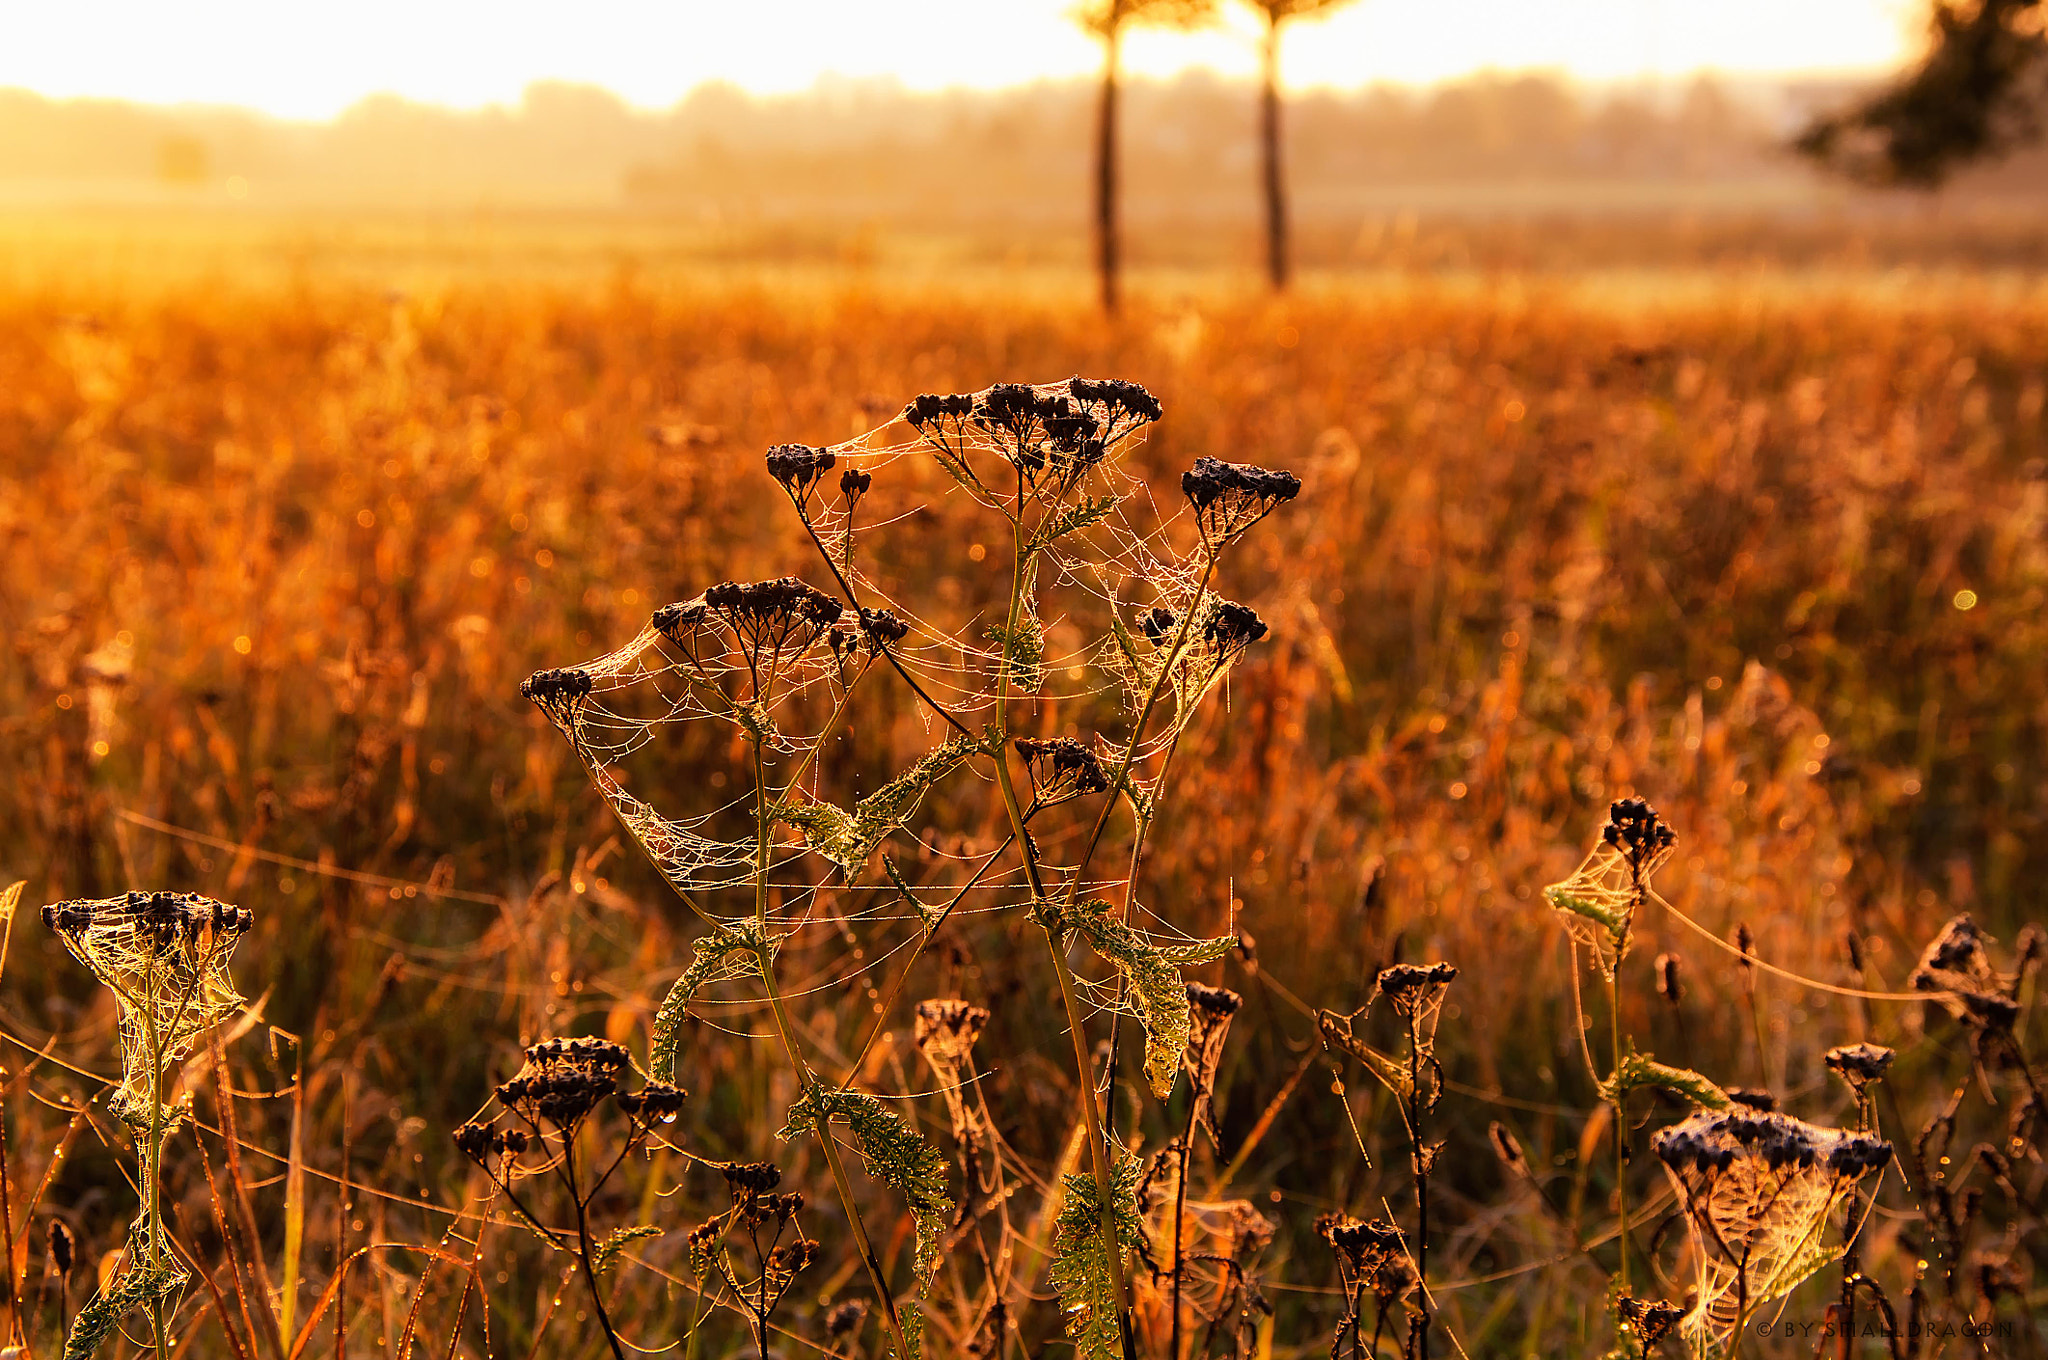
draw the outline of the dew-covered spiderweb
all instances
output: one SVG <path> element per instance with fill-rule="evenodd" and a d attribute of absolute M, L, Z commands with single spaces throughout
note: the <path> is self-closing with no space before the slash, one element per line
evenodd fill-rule
<path fill-rule="evenodd" d="M 917 397 L 896 419 L 835 446 L 778 445 L 766 461 L 816 547 L 800 578 L 714 585 L 693 599 L 662 607 L 626 645 L 579 666 L 538 672 L 521 688 L 561 730 L 626 828 L 677 891 L 714 916 L 717 892 L 772 881 L 786 919 L 821 906 L 820 876 L 798 872 L 807 853 L 823 857 L 849 887 L 947 779 L 985 778 L 997 712 L 1056 703 L 1120 718 L 1115 732 L 1081 734 L 1060 773 L 1119 789 L 1144 816 L 1161 765 L 1198 707 L 1267 629 L 1256 613 L 1217 594 L 1215 554 L 1300 488 L 1292 475 L 1203 460 L 1174 487 L 1151 486 L 1125 465 L 1134 442 L 1161 413 L 1157 402 L 1136 384 L 1078 379 L 1043 385 L 999 384 L 975 393 Z M 866 687 L 905 686 L 928 738 L 925 754 L 883 787 L 837 801 L 820 787 L 825 745 L 843 730 L 864 678 Z M 933 496 L 972 500 L 982 530 L 973 555 L 999 604 L 950 602 L 929 575 L 869 546 L 913 536 Z M 857 917 L 918 919 L 918 911 L 869 875 L 869 891 L 841 895 L 831 924 L 848 930 Z M 757 746 L 769 825 L 764 858 L 754 770 L 735 768 L 716 788 L 681 776 Z M 977 881 L 984 893 L 1019 890 L 1017 870 L 1005 865 Z M 1022 558 L 1014 617 L 999 605 Z"/>
<path fill-rule="evenodd" d="M 1544 888 L 1544 896 L 1575 944 L 1587 947 L 1605 977 L 1611 979 L 1630 945 L 1634 915 L 1650 893 L 1653 874 L 1671 854 L 1677 839 L 1652 808 L 1639 798 L 1614 801 L 1600 841 L 1568 879 Z"/>
<path fill-rule="evenodd" d="M 228 970 L 232 952 L 251 922 L 248 910 L 196 894 L 163 892 L 132 892 L 116 898 L 66 901 L 44 906 L 43 919 L 75 957 L 116 996 L 123 1074 L 108 1099 L 108 1108 L 134 1131 L 138 1152 L 141 1211 L 132 1225 L 123 1263 L 75 1317 L 63 1353 L 67 1360 L 91 1355 L 131 1309 L 173 1306 L 188 1276 L 159 1234 L 158 1187 L 164 1142 L 181 1111 L 166 1091 L 166 1076 L 199 1039 L 244 1007 Z"/>
<path fill-rule="evenodd" d="M 228 966 L 235 946 L 251 922 L 248 910 L 191 893 L 133 892 L 115 898 L 61 902 L 43 907 L 43 918 L 72 954 L 116 996 L 123 1075 L 108 1101 L 110 1110 L 133 1127 L 144 1130 L 151 1123 L 151 1108 L 162 1097 L 161 1079 L 171 1066 L 187 1056 L 196 1041 L 243 1008 L 244 1000 L 235 990 Z"/>
<path fill-rule="evenodd" d="M 1696 1299 L 1682 1326 L 1696 1355 L 1722 1354 L 1738 1327 L 1751 1325 L 1761 1309 L 1840 1255 L 1840 1241 L 1828 1233 L 1831 1216 L 1860 1178 L 1885 1167 L 1893 1157 L 1891 1145 L 1876 1136 L 1818 1127 L 1777 1112 L 1703 1112 L 1660 1132 L 1653 1145 L 1680 1197 L 1697 1263 Z"/>

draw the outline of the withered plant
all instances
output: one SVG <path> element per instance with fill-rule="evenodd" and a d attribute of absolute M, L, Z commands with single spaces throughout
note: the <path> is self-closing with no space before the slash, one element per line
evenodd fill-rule
<path fill-rule="evenodd" d="M 194 893 L 132 892 L 114 898 L 60 902 L 43 907 L 43 923 L 60 937 L 66 949 L 113 993 L 118 1010 L 123 1073 L 108 1100 L 108 1109 L 128 1128 L 135 1142 L 140 1213 L 130 1227 L 123 1260 L 111 1280 L 78 1312 L 65 1343 L 64 1360 L 86 1360 L 137 1307 L 147 1310 L 156 1355 L 170 1355 L 169 1318 L 189 1276 L 173 1248 L 164 1215 L 162 1183 L 165 1142 L 187 1113 L 170 1088 L 175 1070 L 201 1039 L 243 1007 L 228 968 L 236 945 L 252 923 L 248 910 Z M 59 1239 L 53 1228 L 51 1244 L 54 1257 Z"/>
<path fill-rule="evenodd" d="M 495 1089 L 499 1109 L 491 1119 L 464 1123 L 452 1135 L 458 1150 L 484 1170 L 527 1227 L 557 1249 L 571 1252 L 583 1277 L 597 1321 L 616 1360 L 624 1360 L 624 1348 L 609 1311 L 601 1281 L 626 1244 L 660 1233 L 658 1225 L 626 1225 L 599 1238 L 593 1237 L 589 1210 L 628 1157 L 676 1121 L 687 1093 L 668 1081 L 648 1080 L 635 1089 L 625 1089 L 631 1063 L 625 1048 L 601 1038 L 543 1040 L 527 1048 L 520 1070 Z M 521 1181 L 551 1174 L 562 1189 L 574 1215 L 573 1238 L 550 1226 L 520 1194 Z M 624 1131 L 612 1133 L 611 1145 L 583 1135 L 593 1116 L 608 1105 L 624 1117 Z"/>
<path fill-rule="evenodd" d="M 1138 876 L 1179 743 L 1201 704 L 1268 630 L 1257 612 L 1216 592 L 1224 552 L 1301 488 L 1293 474 L 1203 457 L 1181 477 L 1177 508 L 1123 469 L 1123 453 L 1163 412 L 1149 392 L 1127 381 L 1081 379 L 915 398 L 894 423 L 838 446 L 776 445 L 765 460 L 816 552 L 829 591 L 796 578 L 720 585 L 655 611 L 637 638 L 594 662 L 534 674 L 522 691 L 557 724 L 629 832 L 706 929 L 655 1020 L 648 1065 L 657 1080 L 673 1079 L 679 1037 L 694 998 L 713 983 L 754 982 L 801 1092 L 779 1136 L 815 1136 L 894 1347 L 906 1358 L 920 1350 L 926 1295 L 948 1234 L 978 1214 L 956 1211 L 941 1155 L 907 1118 L 854 1080 L 922 950 L 970 891 L 1023 911 L 1042 933 L 1071 1041 L 1086 1169 L 1059 1182 L 1051 1274 L 1072 1338 L 1087 1357 L 1125 1353 L 1131 1343 L 1125 1258 L 1140 1245 L 1137 1159 L 1105 1132 L 1104 1080 L 1087 1043 L 1091 1008 L 1132 1015 L 1143 1030 L 1142 1072 L 1157 1098 L 1170 1095 L 1194 1028 L 1181 968 L 1220 958 L 1236 937 L 1196 938 L 1144 901 Z M 869 506 L 891 479 L 920 480 L 908 458 L 934 465 L 1007 541 L 994 616 L 946 621 L 931 604 L 893 599 L 857 550 Z M 886 903 L 908 908 L 914 943 L 880 1008 L 883 1013 L 841 1076 L 823 1073 L 777 972 L 776 956 L 798 932 L 827 925 L 847 934 L 887 923 Z M 970 771 L 992 784 L 1008 838 L 943 900 L 929 901 L 884 851 L 934 790 Z M 855 698 L 877 673 L 902 685 L 939 740 L 893 779 L 844 805 L 826 793 L 833 740 L 856 729 Z M 626 768 L 698 721 L 722 726 L 746 753 L 747 794 L 697 811 L 664 814 L 653 803 L 673 801 Z M 914 1223 L 911 1297 L 899 1303 L 841 1160 L 835 1126 L 845 1125 L 871 1173 L 903 1195 Z M 1026 734 L 1019 721 L 1058 705 L 1105 719 L 1107 731 Z M 955 1092 L 947 1096 L 965 1162 L 1001 1156 Z M 975 1333 L 1013 1306 L 1004 1266 L 963 1325 Z M 1108 875 L 1095 867 L 1119 808 L 1130 814 L 1126 868 Z M 1084 943 L 1109 971 L 1091 980 L 1070 957 Z M 969 1174 L 968 1200 L 1002 1183 L 994 1169 Z M 834 917 L 834 903 L 847 895 L 885 905 Z M 934 1063 L 956 1089 L 964 1049 Z"/>

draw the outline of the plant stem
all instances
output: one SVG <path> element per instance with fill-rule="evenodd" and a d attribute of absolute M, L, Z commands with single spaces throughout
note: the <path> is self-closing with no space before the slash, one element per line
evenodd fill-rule
<path fill-rule="evenodd" d="M 1419 1360 L 1428 1360 L 1431 1319 L 1426 1267 L 1428 1247 L 1428 1176 L 1422 1120 L 1423 1109 L 1418 1038 L 1414 1016 L 1409 1016 L 1409 1069 L 1410 1085 L 1408 1122 L 1418 1218 L 1415 1253 L 1419 1318 L 1416 1349 Z"/>
<path fill-rule="evenodd" d="M 1039 919 L 1058 980 L 1069 1026 L 1094 1179 L 1097 1185 L 1101 1243 L 1117 1314 L 1117 1329 L 1126 1355 L 1134 1354 L 1124 1291 L 1122 1252 L 1116 1228 L 1114 1185 L 1096 1093 L 1093 1065 L 1073 974 L 1065 954 L 1066 930 L 1041 915 Z M 1029 558 L 1020 527 L 1013 530 L 1013 566 L 1006 629 L 998 676 L 997 739 L 992 752 L 999 786 L 1014 836 L 1020 848 L 1036 912 L 1044 912 L 1050 905 L 1032 841 L 1025 830 L 1023 814 L 1008 765 L 1007 714 L 1011 674 L 1010 651 L 1022 605 L 1024 577 Z M 1113 784 L 1108 802 L 1115 801 Z"/>
<path fill-rule="evenodd" d="M 1202 1094 L 1191 1076 L 1188 1108 L 1179 1150 L 1174 1212 L 1171 1301 L 1171 1327 L 1168 1360 L 1179 1360 L 1181 1353 L 1182 1321 L 1181 1298 L 1185 1263 L 1183 1257 L 1183 1222 L 1185 1211 L 1187 1174 L 1193 1135 Z"/>
<path fill-rule="evenodd" d="M 763 943 L 759 957 L 760 971 L 776 1028 L 800 1085 L 808 1094 L 822 1086 L 802 1056 L 774 976 L 773 964 L 765 943 L 767 935 L 768 821 L 767 790 L 761 740 L 756 736 L 751 741 L 756 791 L 756 926 Z M 896 1344 L 898 1360 L 907 1360 L 911 1353 L 894 1300 L 856 1204 L 851 1187 L 821 1108 L 814 1128 L 865 1267 Z"/>
<path fill-rule="evenodd" d="M 579 1249 L 578 1257 L 597 1316 L 615 1360 L 625 1360 L 623 1349 L 608 1313 L 591 1259 L 593 1250 L 588 1227 L 586 1203 L 576 1181 L 577 1129 L 565 1130 L 563 1160 L 564 1172 L 576 1212 Z"/>
<path fill-rule="evenodd" d="M 146 1270 L 151 1279 L 150 1308 L 155 1360 L 164 1360 L 169 1354 L 163 1291 L 157 1287 L 155 1278 L 162 1265 L 162 1221 L 160 1183 L 165 1128 L 163 1071 L 166 1045 L 158 1030 L 155 1003 L 156 977 L 152 968 L 147 983 L 150 1005 L 144 1009 L 151 1066 L 150 1117 L 143 1157 L 143 1189 L 146 1230 Z"/>
<path fill-rule="evenodd" d="M 1626 1097 L 1620 1086 L 1621 1044 L 1618 1005 L 1618 977 L 1611 975 L 1607 978 L 1612 1062 L 1609 1079 L 1614 1082 L 1615 1090 L 1611 1103 L 1615 1122 L 1614 1135 L 1616 1162 L 1616 1192 L 1619 1224 L 1618 1239 L 1619 1264 L 1618 1281 L 1623 1294 L 1629 1293 L 1630 1246 L 1627 1175 L 1628 1161 Z M 1616 966 L 1618 972 L 1620 961 L 1617 957 Z"/>

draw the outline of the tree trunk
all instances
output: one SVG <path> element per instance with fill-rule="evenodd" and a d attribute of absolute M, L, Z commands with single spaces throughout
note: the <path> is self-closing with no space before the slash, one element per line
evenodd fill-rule
<path fill-rule="evenodd" d="M 1279 82 L 1279 54 L 1280 20 L 1269 17 L 1262 50 L 1261 139 L 1266 217 L 1267 265 L 1270 283 L 1276 291 L 1286 289 L 1289 273 L 1288 225 L 1282 157 L 1281 117 Z"/>
<path fill-rule="evenodd" d="M 1101 299 L 1104 310 L 1113 313 L 1118 308 L 1121 246 L 1118 195 L 1118 152 L 1117 121 L 1120 27 L 1114 20 L 1103 34 L 1105 60 L 1097 123 L 1095 193 L 1095 240 Z"/>

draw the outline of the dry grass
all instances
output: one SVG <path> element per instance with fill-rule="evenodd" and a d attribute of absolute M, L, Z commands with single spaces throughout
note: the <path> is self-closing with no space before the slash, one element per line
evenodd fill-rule
<path fill-rule="evenodd" d="M 1306 492 L 1240 550 L 1231 587 L 1275 627 L 1184 750 L 1182 791 L 1147 863 L 1152 894 L 1191 933 L 1247 932 L 1241 954 L 1197 975 L 1246 994 L 1214 1092 L 1226 1154 L 1316 1045 L 1310 1006 L 1357 1007 L 1381 964 L 1446 957 L 1461 965 L 1438 1045 L 1449 1076 L 1430 1268 L 1442 1321 L 1472 1355 L 1590 1353 L 1604 1344 L 1600 1276 L 1487 1149 L 1486 1120 L 1501 1118 L 1596 1236 L 1612 1171 L 1574 1026 L 1569 963 L 1539 893 L 1574 864 L 1612 796 L 1646 795 L 1681 836 L 1664 892 L 1716 934 L 1747 922 L 1765 960 L 1846 985 L 1845 931 L 1865 938 L 1865 985 L 1896 990 L 1942 919 L 1966 909 L 2002 940 L 2041 915 L 2048 864 L 2048 305 L 1956 288 L 1933 300 L 1745 296 L 1725 303 L 1602 305 L 1561 285 L 1141 302 L 1116 323 L 1053 300 L 777 286 L 556 289 L 511 278 L 398 298 L 346 285 L 132 292 L 43 284 L 0 295 L 0 623 L 15 660 L 0 675 L 0 881 L 26 876 L 32 903 L 150 884 L 200 890 L 255 910 L 237 973 L 268 1024 L 304 1037 L 308 1309 L 342 1248 L 438 1240 L 481 1185 L 449 1143 L 524 1039 L 586 1031 L 638 1045 L 694 933 L 516 684 L 632 635 L 653 605 L 809 560 L 758 455 L 772 441 L 829 442 L 879 423 L 912 394 L 1083 372 L 1142 380 L 1168 411 L 1139 460 L 1164 477 L 1203 454 L 1296 468 Z M 1657 1054 L 1729 1084 L 1767 1085 L 1807 1118 L 1854 1115 L 1820 1065 L 1825 1048 L 1867 1037 L 1896 1046 L 1905 1140 L 1970 1066 L 1956 1027 L 1930 1008 L 1846 1002 L 1763 977 L 1759 1053 L 1738 969 L 1712 944 L 1652 910 L 1622 990 L 1628 1029 Z M 1347 1113 L 1316 1067 L 1231 1184 L 1283 1225 L 1265 1264 L 1276 1354 L 1324 1354 L 1339 1300 L 1312 1218 L 1406 1202 L 1399 1121 L 1353 1077 Z M 1051 974 L 1019 924 L 982 916 L 948 935 L 906 997 L 964 995 L 994 1012 L 980 1053 L 1003 1136 L 1043 1167 L 1057 1162 L 1072 1119 L 1072 1085 L 1043 1002 Z M 47 1102 L 98 1089 L 54 1060 L 112 1072 L 112 1007 L 26 919 L 14 934 L 0 1014 L 21 1045 L 6 1103 L 15 1217 L 73 1119 Z M 816 1150 L 771 1139 L 794 1093 L 749 1008 L 713 1008 L 685 1043 L 691 1146 L 708 1158 L 784 1158 L 793 1184 L 819 1185 Z M 784 956 L 787 972 L 828 990 L 810 1022 L 820 1052 L 851 1051 L 890 942 L 818 939 Z M 120 1167 L 95 1110 L 40 1202 L 78 1227 L 88 1265 L 122 1238 Z M 958 505 L 944 500 L 894 531 L 883 566 L 957 604 L 995 589 L 966 559 Z M 500 1227 L 491 1240 L 491 1353 L 524 1355 L 562 1268 Z M 349 1278 L 350 1353 L 396 1344 L 425 1256 L 380 1252 Z M 680 1276 L 683 1229 L 721 1201 L 722 1181 L 671 1161 L 653 1171 L 681 1195 L 637 1206 L 674 1231 L 633 1254 Z M 822 1221 L 827 1263 L 784 1311 L 791 1355 L 823 1343 L 824 1300 L 861 1292 L 840 1224 Z M 628 1336 L 664 1345 L 690 1317 L 689 1293 L 634 1270 L 613 1305 Z M 871 1090 L 924 1091 L 908 1006 L 865 1067 Z M 299 1059 L 260 1027 L 231 1050 L 236 1087 L 281 1090 Z M 908 712 L 860 731 L 852 760 L 884 777 L 923 740 Z M 211 1257 L 207 1184 L 187 1143 L 166 1187 Z M 282 1164 L 251 1150 L 247 1170 L 273 1258 L 284 1235 Z M 1127 1061 L 1117 1122 L 1159 1144 L 1177 1132 Z M 448 1350 L 461 1277 L 437 1266 L 422 1311 L 434 1354 Z M 242 1104 L 241 1138 L 283 1157 L 293 1102 Z M 992 850 L 1005 828 L 939 807 L 929 836 Z M 1899 1222 L 1885 1218 L 1864 1263 L 1903 1298 Z M 1683 956 L 1685 1000 L 1657 1000 L 1650 959 Z M 715 778 L 729 752 L 679 754 L 674 779 Z M 896 1205 L 875 1194 L 884 1254 L 907 1253 Z M 558 1318 L 549 1354 L 604 1343 Z M 362 1186 L 341 1214 L 329 1180 L 343 1168 Z M 1208 1190 L 1220 1169 L 1201 1146 L 1193 1175 Z M 197 1352 L 226 1355 L 209 1320 Z"/>

